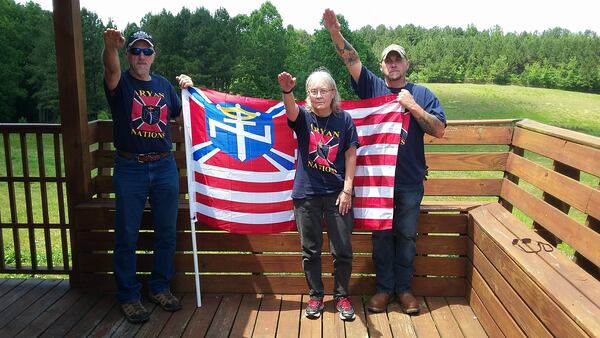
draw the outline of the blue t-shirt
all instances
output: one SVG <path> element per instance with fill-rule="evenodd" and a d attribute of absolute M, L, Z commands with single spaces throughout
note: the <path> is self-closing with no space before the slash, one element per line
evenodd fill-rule
<path fill-rule="evenodd" d="M 386 95 L 399 93 L 401 89 L 407 89 L 413 96 L 416 102 L 420 106 L 427 112 L 433 115 L 446 125 L 446 120 L 445 113 L 438 99 L 428 88 L 412 83 L 407 83 L 404 88 L 391 88 L 386 85 L 385 81 L 370 71 L 363 65 L 358 83 L 351 78 L 351 84 L 354 91 L 360 98 L 365 99 Z M 425 179 L 426 167 L 424 148 L 424 132 L 411 113 L 407 137 L 404 144 L 400 144 L 397 159 L 395 178 L 395 183 L 396 189 L 403 184 L 416 184 L 421 182 Z"/>
<path fill-rule="evenodd" d="M 300 199 L 340 192 L 343 188 L 345 173 L 345 152 L 351 147 L 358 148 L 359 144 L 356 127 L 350 115 L 346 111 L 337 110 L 326 117 L 320 117 L 306 110 L 303 106 L 299 106 L 299 114 L 295 122 L 288 120 L 288 125 L 295 131 L 298 143 L 298 158 L 292 194 L 292 199 Z"/>
<path fill-rule="evenodd" d="M 172 148 L 171 133 L 168 120 L 177 116 L 181 113 L 181 100 L 168 80 L 161 76 L 151 73 L 151 80 L 145 81 L 136 79 L 127 71 L 123 71 L 117 87 L 113 91 L 109 91 L 105 81 L 104 85 L 105 93 L 113 119 L 113 140 L 115 148 L 122 151 L 141 154 L 156 152 L 169 152 Z"/>

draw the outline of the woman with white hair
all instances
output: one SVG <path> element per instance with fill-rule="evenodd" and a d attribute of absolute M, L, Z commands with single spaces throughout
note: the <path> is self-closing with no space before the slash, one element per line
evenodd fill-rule
<path fill-rule="evenodd" d="M 340 98 L 336 84 L 330 73 L 324 69 L 318 69 L 309 76 L 306 82 L 306 106 L 296 104 L 293 92 L 297 81 L 290 73 L 282 72 L 277 76 L 281 88 L 289 126 L 296 132 L 298 144 L 298 159 L 292 194 L 296 224 L 301 238 L 303 266 L 309 289 L 310 298 L 304 312 L 307 318 L 318 318 L 324 307 L 323 300 L 324 288 L 321 276 L 321 260 L 323 223 L 321 219 L 325 218 L 331 251 L 334 261 L 334 287 L 333 291 L 336 307 L 342 320 L 351 320 L 355 318 L 355 313 L 349 298 L 348 288 L 352 267 L 352 256 L 351 235 L 354 222 L 352 208 L 352 193 L 356 164 L 356 151 L 359 145 L 356 128 L 352 119 L 348 113 L 338 108 Z"/>

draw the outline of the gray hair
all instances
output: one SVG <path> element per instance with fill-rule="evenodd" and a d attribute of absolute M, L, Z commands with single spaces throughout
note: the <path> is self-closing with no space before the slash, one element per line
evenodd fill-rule
<path fill-rule="evenodd" d="M 305 102 L 305 106 L 309 111 L 313 111 L 309 90 L 314 83 L 319 81 L 323 81 L 331 88 L 335 89 L 335 95 L 332 100 L 331 105 L 332 112 L 334 112 L 338 109 L 341 99 L 337 87 L 336 83 L 331 74 L 325 67 L 319 67 L 314 71 L 310 74 L 306 81 L 305 89 L 307 94 Z"/>

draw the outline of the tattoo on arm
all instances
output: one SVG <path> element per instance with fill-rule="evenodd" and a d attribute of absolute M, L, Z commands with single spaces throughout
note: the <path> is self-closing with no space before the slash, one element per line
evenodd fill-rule
<path fill-rule="evenodd" d="M 343 60 L 343 61 L 347 66 L 351 66 L 359 61 L 359 57 L 356 51 L 350 43 L 348 43 L 344 38 L 344 45 L 341 49 L 336 45 L 335 47 L 338 54 Z"/>
<path fill-rule="evenodd" d="M 428 113 L 425 113 L 425 114 L 417 118 L 416 119 L 417 122 L 423 130 L 426 133 L 430 135 L 435 135 L 439 124 L 442 123 L 436 117 Z"/>

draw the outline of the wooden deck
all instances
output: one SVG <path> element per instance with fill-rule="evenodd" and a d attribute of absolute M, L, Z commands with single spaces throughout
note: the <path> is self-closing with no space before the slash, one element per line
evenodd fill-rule
<path fill-rule="evenodd" d="M 326 299 L 326 309 L 321 319 L 311 320 L 304 318 L 302 311 L 307 295 L 204 294 L 202 308 L 195 308 L 195 294 L 180 294 L 184 309 L 173 314 L 165 312 L 150 303 L 145 303 L 151 311 L 151 320 L 143 325 L 132 325 L 124 320 L 112 294 L 90 293 L 70 288 L 67 280 L 43 279 L 0 279 L 0 337 L 85 337 L 123 337 L 127 336 L 148 337 L 160 336 L 219 337 L 434 337 L 442 336 L 453 337 L 486 337 L 485 332 L 465 299 L 461 297 L 421 297 L 421 315 L 409 316 L 402 313 L 396 302 L 390 305 L 387 313 L 375 314 L 367 312 L 360 296 L 352 297 L 358 317 L 352 322 L 342 322 L 335 311 L 331 298 Z"/>

